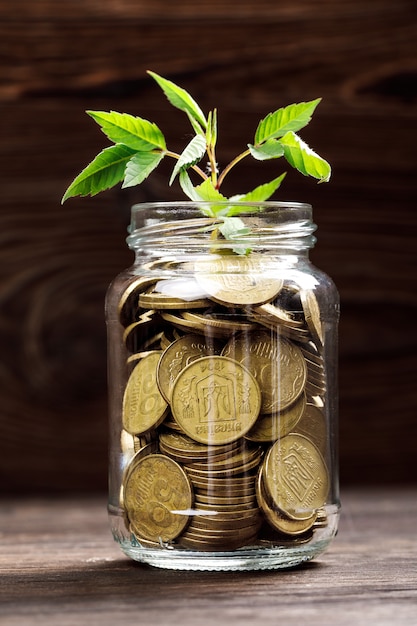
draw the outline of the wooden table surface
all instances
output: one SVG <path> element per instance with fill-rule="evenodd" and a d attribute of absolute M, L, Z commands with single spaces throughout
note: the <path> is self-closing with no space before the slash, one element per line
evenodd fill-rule
<path fill-rule="evenodd" d="M 417 506 L 416 489 L 386 489 L 348 490 L 342 493 L 343 512 L 338 536 L 326 553 L 316 560 L 291 570 L 237 573 L 217 572 L 177 572 L 153 569 L 130 561 L 119 550 L 108 531 L 105 497 L 3 499 L 0 510 L 0 624 L 10 626 L 39 624 L 56 626 L 96 624 L 101 626 L 125 624 L 176 624 L 186 626 L 260 624 L 356 625 L 417 625 Z"/>

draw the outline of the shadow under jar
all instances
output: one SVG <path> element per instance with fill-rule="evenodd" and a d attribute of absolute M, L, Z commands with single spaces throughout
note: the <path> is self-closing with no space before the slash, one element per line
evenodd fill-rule
<path fill-rule="evenodd" d="M 339 314 L 338 293 L 331 278 L 311 264 L 308 254 L 315 241 L 311 205 L 279 202 L 214 204 L 217 211 L 239 205 L 244 228 L 231 240 L 220 236 L 221 218 L 209 217 L 210 203 L 144 203 L 133 206 L 127 243 L 135 253 L 135 262 L 111 283 L 106 300 L 108 347 L 110 435 L 109 504 L 112 533 L 124 553 L 135 560 L 158 567 L 182 570 L 249 570 L 293 567 L 322 553 L 336 534 L 339 512 L 337 453 L 337 330 Z"/>

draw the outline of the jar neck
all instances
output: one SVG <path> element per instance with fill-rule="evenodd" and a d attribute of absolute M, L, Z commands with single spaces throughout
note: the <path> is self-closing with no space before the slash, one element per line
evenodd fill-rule
<path fill-rule="evenodd" d="M 225 221 L 220 217 L 209 217 L 213 204 L 209 202 L 175 202 L 141 203 L 132 207 L 127 245 L 140 256 L 177 253 L 192 254 L 210 252 L 220 253 L 234 251 L 242 254 L 250 251 L 292 256 L 308 256 L 308 251 L 314 246 L 316 239 L 313 234 L 317 228 L 312 219 L 312 206 L 304 203 L 276 202 L 248 203 L 227 201 L 215 203 L 216 211 L 225 214 L 233 207 L 238 210 L 238 214 L 243 230 L 226 239 L 219 235 L 218 227 Z"/>

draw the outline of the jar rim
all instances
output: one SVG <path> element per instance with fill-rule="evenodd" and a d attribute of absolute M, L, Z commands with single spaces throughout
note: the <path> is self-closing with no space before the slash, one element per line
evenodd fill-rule
<path fill-rule="evenodd" d="M 261 204 L 267 206 L 288 207 L 292 206 L 297 207 L 304 207 L 308 208 L 312 206 L 310 203 L 295 201 L 276 201 L 272 200 L 258 201 L 244 201 L 236 199 L 225 199 L 227 200 L 204 201 L 184 200 L 172 201 L 174 200 L 164 201 L 154 201 L 135 203 L 132 208 L 139 207 L 148 206 L 149 208 L 156 207 L 182 205 L 190 206 L 209 205 L 213 204 L 220 205 L 236 204 L 252 206 Z"/>
<path fill-rule="evenodd" d="M 278 201 L 267 201 L 247 202 L 232 199 L 223 201 L 167 201 L 147 202 L 134 204 L 131 209 L 131 219 L 127 241 L 130 248 L 137 248 L 139 244 L 148 246 L 161 241 L 161 237 L 168 235 L 172 245 L 175 239 L 177 244 L 189 235 L 195 241 L 189 245 L 201 243 L 204 237 L 201 228 L 207 232 L 222 223 L 226 216 L 222 212 L 222 207 L 237 205 L 240 210 L 231 215 L 248 221 L 249 229 L 246 233 L 238 233 L 238 237 L 241 242 L 250 240 L 251 244 L 273 244 L 281 247 L 283 243 L 292 240 L 292 245 L 298 248 L 310 248 L 316 241 L 311 236 L 317 227 L 312 220 L 312 205 L 304 202 Z M 211 209 L 214 204 L 216 208 L 215 216 Z"/>
<path fill-rule="evenodd" d="M 191 200 L 165 201 L 155 201 L 135 203 L 131 206 L 132 215 L 138 211 L 167 208 L 177 208 L 181 207 L 185 209 L 194 209 L 199 211 L 203 214 L 202 208 L 209 207 L 214 204 L 217 206 L 225 206 L 232 205 L 245 206 L 249 209 L 261 206 L 270 211 L 274 209 L 279 209 L 312 210 L 312 206 L 310 203 L 294 201 L 273 201 L 269 200 L 263 201 L 245 201 L 229 199 L 228 200 L 212 201 L 195 201 Z"/>

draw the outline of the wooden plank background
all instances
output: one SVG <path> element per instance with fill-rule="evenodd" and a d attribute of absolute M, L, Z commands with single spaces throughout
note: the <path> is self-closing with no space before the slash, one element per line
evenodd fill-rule
<path fill-rule="evenodd" d="M 111 278 L 132 262 L 124 242 L 131 204 L 138 201 L 181 198 L 178 187 L 168 188 L 162 171 L 142 187 L 129 191 L 115 190 L 91 199 L 75 199 L 60 207 L 60 198 L 71 179 L 107 143 L 85 109 L 123 110 L 156 121 L 164 130 L 174 148 L 184 147 L 189 131 L 187 120 L 171 108 L 145 71 L 152 68 L 190 90 L 206 111 L 217 105 L 220 117 L 219 158 L 226 162 L 250 141 L 258 120 L 270 111 L 291 102 L 324 97 L 311 124 L 302 136 L 334 165 L 331 184 L 319 185 L 290 172 L 277 199 L 312 202 L 318 227 L 318 244 L 312 255 L 314 262 L 333 277 L 341 293 L 342 313 L 340 332 L 340 453 L 342 482 L 415 482 L 417 305 L 415 193 L 416 189 L 417 7 L 415 0 L 242 0 L 238 1 L 142 0 L 2 0 L 0 7 L 0 238 L 0 392 L 0 488 L 5 491 L 105 489 L 107 440 L 105 340 L 103 297 Z M 243 191 L 277 175 L 277 163 L 254 165 L 248 161 L 230 179 L 228 193 Z"/>

